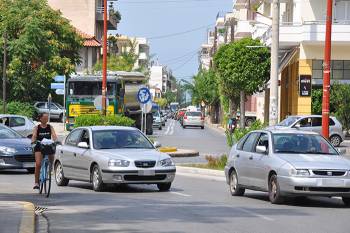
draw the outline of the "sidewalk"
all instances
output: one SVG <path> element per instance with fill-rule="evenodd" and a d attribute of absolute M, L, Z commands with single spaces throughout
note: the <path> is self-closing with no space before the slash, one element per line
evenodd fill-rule
<path fill-rule="evenodd" d="M 4 202 L 0 201 L 0 219 L 1 233 L 35 233 L 35 213 L 34 204 L 27 202 Z"/>
<path fill-rule="evenodd" d="M 224 135 L 225 135 L 225 130 L 226 132 L 225 128 L 222 127 L 221 124 L 214 124 L 210 122 L 210 118 L 208 117 L 206 117 L 205 120 L 205 126 L 217 131 L 218 132 Z"/>

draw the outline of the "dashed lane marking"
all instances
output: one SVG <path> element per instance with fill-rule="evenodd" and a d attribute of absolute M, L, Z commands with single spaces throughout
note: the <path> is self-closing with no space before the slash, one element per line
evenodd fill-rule
<path fill-rule="evenodd" d="M 178 192 L 171 191 L 170 193 L 173 194 L 180 196 L 187 197 L 191 197 L 191 195 Z"/>

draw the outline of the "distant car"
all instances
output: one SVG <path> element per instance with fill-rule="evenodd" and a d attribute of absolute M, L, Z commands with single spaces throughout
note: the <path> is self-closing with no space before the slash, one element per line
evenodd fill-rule
<path fill-rule="evenodd" d="M 157 129 L 162 130 L 162 121 L 161 116 L 159 112 L 160 111 L 156 111 L 152 113 L 153 115 L 153 127 L 155 128 L 159 128 Z"/>
<path fill-rule="evenodd" d="M 48 102 L 36 102 L 34 105 L 37 111 L 37 113 L 48 113 L 50 109 L 50 119 L 52 119 L 57 120 L 61 122 L 63 121 L 64 109 L 60 104 L 56 103 L 51 103 L 50 108 L 49 110 L 49 106 Z"/>
<path fill-rule="evenodd" d="M 190 127 L 201 127 L 201 129 L 204 129 L 204 118 L 203 114 L 199 111 L 187 111 L 184 115 L 182 124 L 183 128 Z"/>
<path fill-rule="evenodd" d="M 320 135 L 314 132 L 287 129 L 285 130 L 265 130 L 253 131 L 245 136 L 236 144 L 232 147 L 225 170 L 226 180 L 229 185 L 232 196 L 239 196 L 244 195 L 245 189 L 249 189 L 268 192 L 270 201 L 275 204 L 282 203 L 285 197 L 292 196 L 307 196 L 342 197 L 344 203 L 348 206 L 350 205 L 350 161 L 341 155 L 340 150 L 336 150 L 327 140 Z"/>
<path fill-rule="evenodd" d="M 16 115 L 4 114 L 0 114 L 0 124 L 6 125 L 7 126 L 11 128 L 20 134 L 25 137 L 31 138 L 33 130 L 33 129 L 35 126 L 34 122 L 32 120 L 25 116 Z"/>
<path fill-rule="evenodd" d="M 35 158 L 33 154 L 31 144 L 31 140 L 22 136 L 14 130 L 4 125 L 0 124 L 0 169 L 26 169 L 29 173 L 34 173 L 35 165 Z"/>
<path fill-rule="evenodd" d="M 69 180 L 78 180 L 92 183 L 94 191 L 102 191 L 106 184 L 156 184 L 161 192 L 169 190 L 175 177 L 176 168 L 170 156 L 155 150 L 161 145 L 157 143 L 152 144 L 148 138 L 138 129 L 129 127 L 107 126 L 94 126 L 92 127 L 84 127 L 75 129 L 69 134 L 65 140 L 64 145 L 57 147 L 54 165 L 56 182 L 58 186 L 64 186 L 68 185 Z"/>
<path fill-rule="evenodd" d="M 167 118 L 163 111 L 160 111 L 161 120 L 162 122 L 162 126 L 165 126 L 166 124 Z"/>
<path fill-rule="evenodd" d="M 311 131 L 316 132 L 320 134 L 322 133 L 322 116 L 320 115 L 308 115 L 304 116 L 290 116 L 272 128 L 278 129 L 295 128 L 299 128 L 305 131 Z M 345 139 L 341 123 L 334 117 L 330 117 L 330 123 L 329 121 L 330 129 L 330 141 L 332 145 L 336 147 L 340 145 Z"/>
<path fill-rule="evenodd" d="M 177 117 L 176 115 L 177 121 L 178 119 L 181 123 L 182 118 L 186 112 L 186 109 L 182 109 L 177 112 Z"/>

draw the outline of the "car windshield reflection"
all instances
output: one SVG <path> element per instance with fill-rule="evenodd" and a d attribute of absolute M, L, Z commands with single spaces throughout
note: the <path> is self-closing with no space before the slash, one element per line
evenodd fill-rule
<path fill-rule="evenodd" d="M 0 126 L 0 139 L 17 139 L 22 138 L 22 136 L 16 132 L 12 130 L 1 125 Z"/>
<path fill-rule="evenodd" d="M 105 131 L 97 131 L 93 132 L 93 143 L 95 149 L 153 149 L 154 147 L 146 137 L 137 130 L 107 130 Z"/>
<path fill-rule="evenodd" d="M 294 123 L 300 118 L 298 117 L 289 117 L 285 119 L 278 124 L 276 125 L 279 126 L 283 126 L 288 127 L 292 125 Z"/>
<path fill-rule="evenodd" d="M 338 155 L 337 151 L 331 146 L 329 142 L 319 135 L 313 134 L 286 134 L 280 133 L 282 134 L 273 134 L 274 153 L 297 154 L 315 154 L 334 155 Z"/>

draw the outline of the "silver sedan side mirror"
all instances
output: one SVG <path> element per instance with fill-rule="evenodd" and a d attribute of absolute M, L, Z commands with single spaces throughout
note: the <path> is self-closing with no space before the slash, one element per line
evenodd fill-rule
<path fill-rule="evenodd" d="M 257 154 L 258 153 L 265 154 L 267 153 L 267 148 L 264 146 L 257 146 L 256 149 Z"/>
<path fill-rule="evenodd" d="M 161 143 L 157 141 L 154 142 L 154 147 L 156 148 L 160 148 L 161 147 Z"/>
<path fill-rule="evenodd" d="M 79 142 L 77 146 L 80 148 L 87 149 L 89 148 L 89 145 L 85 142 Z"/>

